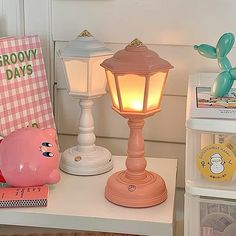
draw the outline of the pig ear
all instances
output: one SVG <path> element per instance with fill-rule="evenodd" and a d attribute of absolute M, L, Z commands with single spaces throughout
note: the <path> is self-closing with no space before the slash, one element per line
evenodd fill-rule
<path fill-rule="evenodd" d="M 53 138 L 56 139 L 57 136 L 56 131 L 55 129 L 51 128 L 46 128 L 48 129 L 44 129 L 43 132 L 44 132 Z"/>

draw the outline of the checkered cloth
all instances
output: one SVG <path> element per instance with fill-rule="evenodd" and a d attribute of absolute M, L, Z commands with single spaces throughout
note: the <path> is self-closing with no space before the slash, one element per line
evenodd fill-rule
<path fill-rule="evenodd" d="M 31 126 L 36 123 L 41 128 L 46 128 L 55 127 L 51 104 L 49 94 L 45 69 L 41 47 L 39 36 L 24 36 L 26 37 L 14 38 L 16 37 L 8 38 L 4 38 L 0 39 L 0 136 L 5 136 L 15 130 L 24 127 Z M 3 55 L 9 55 L 12 53 L 18 54 L 20 51 L 24 52 L 30 50 L 38 49 L 35 60 L 32 55 L 29 61 L 26 56 L 25 61 L 18 60 L 16 64 L 9 63 L 3 63 Z M 6 71 L 8 69 L 14 72 L 16 70 L 21 72 L 21 77 L 7 79 Z M 19 70 L 20 66 L 23 67 L 30 64 L 32 67 L 32 75 L 26 74 L 24 77 L 22 71 Z"/>

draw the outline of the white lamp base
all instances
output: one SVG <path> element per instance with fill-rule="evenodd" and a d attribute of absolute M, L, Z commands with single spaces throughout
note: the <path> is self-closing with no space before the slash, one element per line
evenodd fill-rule
<path fill-rule="evenodd" d="M 88 152 L 84 152 L 78 151 L 78 146 L 74 146 L 64 151 L 61 157 L 60 169 L 70 174 L 77 175 L 96 175 L 104 173 L 109 171 L 113 168 L 113 164 L 111 156 L 111 154 L 108 150 L 104 148 L 99 146 L 95 146 L 94 151 Z"/>

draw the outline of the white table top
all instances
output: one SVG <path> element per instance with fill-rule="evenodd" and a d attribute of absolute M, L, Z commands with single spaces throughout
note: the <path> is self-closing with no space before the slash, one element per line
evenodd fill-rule
<path fill-rule="evenodd" d="M 114 169 L 107 173 L 96 176 L 85 177 L 73 176 L 62 172 L 62 177 L 61 182 L 54 186 L 50 186 L 50 190 L 47 207 L 33 208 L 24 208 L 0 209 L 0 224 L 29 226 L 53 228 L 72 229 L 93 231 L 125 233 L 145 235 L 166 236 L 173 236 L 173 226 L 174 204 L 176 181 L 177 160 L 171 159 L 147 158 L 147 169 L 155 172 L 161 175 L 166 182 L 168 193 L 168 199 L 160 205 L 148 208 L 137 209 L 127 208 L 115 205 L 107 201 L 104 196 L 105 185 L 108 178 L 112 173 L 125 168 L 125 157 L 117 156 L 113 156 L 114 164 Z"/>

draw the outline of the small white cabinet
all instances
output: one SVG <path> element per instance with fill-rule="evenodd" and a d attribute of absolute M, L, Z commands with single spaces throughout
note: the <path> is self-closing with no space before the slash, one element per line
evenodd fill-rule
<path fill-rule="evenodd" d="M 186 160 L 185 183 L 186 190 L 185 199 L 185 236 L 235 236 L 231 233 L 234 228 L 236 231 L 236 177 L 235 173 L 236 167 L 235 163 L 236 145 L 236 98 L 230 95 L 225 98 L 215 99 L 210 96 L 210 88 L 217 74 L 197 74 L 190 77 L 188 89 L 186 127 Z"/>

